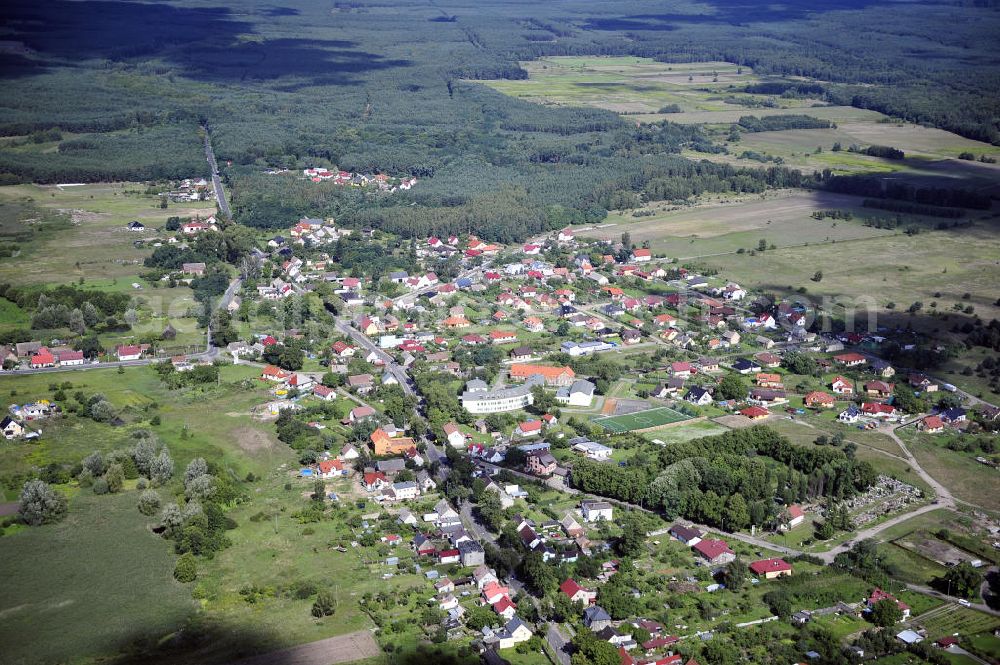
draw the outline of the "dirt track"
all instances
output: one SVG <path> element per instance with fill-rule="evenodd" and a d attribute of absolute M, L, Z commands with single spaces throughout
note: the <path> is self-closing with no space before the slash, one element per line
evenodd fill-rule
<path fill-rule="evenodd" d="M 351 633 L 289 648 L 236 661 L 231 665 L 329 665 L 371 658 L 381 655 L 381 651 L 368 630 L 362 630 Z"/>

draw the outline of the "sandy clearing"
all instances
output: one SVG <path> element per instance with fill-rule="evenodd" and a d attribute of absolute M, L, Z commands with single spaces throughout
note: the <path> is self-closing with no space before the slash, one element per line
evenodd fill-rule
<path fill-rule="evenodd" d="M 257 429 L 250 427 L 245 426 L 234 429 L 232 433 L 241 449 L 249 453 L 256 453 L 271 450 L 274 446 L 273 441 L 263 432 Z"/>

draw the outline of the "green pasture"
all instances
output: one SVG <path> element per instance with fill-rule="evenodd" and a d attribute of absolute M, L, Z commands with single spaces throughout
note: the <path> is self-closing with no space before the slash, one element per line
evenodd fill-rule
<path fill-rule="evenodd" d="M 182 627 L 198 606 L 191 598 L 190 585 L 179 584 L 171 577 L 175 558 L 171 546 L 149 530 L 150 520 L 136 510 L 137 491 L 98 497 L 84 491 L 71 501 L 68 516 L 61 524 L 24 529 L 0 539 L 0 572 L 4 581 L 0 591 L 0 644 L 4 644 L 0 661 L 27 665 L 57 662 L 76 662 L 130 648 L 134 644 L 154 643 Z"/>
<path fill-rule="evenodd" d="M 743 250 L 748 252 L 757 248 L 761 239 L 780 248 L 808 245 L 823 245 L 891 235 L 900 232 L 863 225 L 865 219 L 895 219 L 887 213 L 862 207 L 862 198 L 815 191 L 785 191 L 740 198 L 722 197 L 689 207 L 681 207 L 655 204 L 644 210 L 654 214 L 637 217 L 630 211 L 617 211 L 610 213 L 606 222 L 598 227 L 584 231 L 580 235 L 604 239 L 618 239 L 623 232 L 628 232 L 635 243 L 649 242 L 654 252 L 683 259 L 709 257 Z M 813 219 L 812 212 L 834 209 L 853 213 L 853 220 Z M 911 221 L 923 225 L 929 224 L 926 220 L 914 217 Z"/>
<path fill-rule="evenodd" d="M 153 430 L 169 447 L 177 468 L 182 469 L 192 458 L 201 456 L 233 469 L 241 479 L 248 472 L 261 473 L 293 458 L 291 450 L 274 439 L 273 424 L 252 420 L 249 410 L 269 399 L 264 386 L 255 380 L 259 373 L 257 368 L 242 365 L 223 367 L 221 384 L 170 391 L 150 367 L 128 367 L 123 375 L 112 369 L 105 369 L 0 377 L 0 404 L 5 412 L 10 403 L 23 403 L 53 396 L 50 386 L 69 382 L 72 386 L 63 390 L 70 401 L 77 390 L 87 395 L 102 393 L 120 411 L 127 425 L 114 427 L 72 414 L 37 422 L 43 436 L 37 442 L 3 441 L 0 445 L 0 473 L 21 473 L 52 462 L 73 464 L 95 450 L 106 452 L 129 444 L 132 429 L 143 427 Z M 162 418 L 159 427 L 148 424 L 155 414 Z M 243 388 L 241 381 L 251 379 L 250 388 Z"/>
<path fill-rule="evenodd" d="M 567 57 L 557 56 L 521 63 L 529 74 L 526 80 L 494 80 L 483 83 L 504 94 L 545 104 L 587 105 L 627 114 L 641 114 L 643 118 L 669 104 L 676 104 L 686 111 L 723 111 L 730 109 L 746 108 L 724 102 L 723 96 L 735 94 L 727 90 L 728 86 L 758 81 L 749 68 L 721 62 L 683 63 L 663 63 L 645 58 L 623 57 Z M 666 114 L 671 117 L 682 114 Z"/>
<path fill-rule="evenodd" d="M 132 244 L 137 240 L 147 240 L 157 237 L 154 227 L 161 227 L 169 216 L 206 216 L 215 213 L 215 202 L 187 202 L 160 209 L 158 197 L 144 195 L 145 186 L 137 183 L 100 183 L 73 187 L 50 185 L 17 185 L 0 187 L 0 202 L 18 203 L 25 208 L 18 223 L 25 223 L 42 211 L 60 212 L 69 219 L 69 225 L 56 233 L 44 233 L 31 240 L 30 246 L 17 256 L 0 262 L 0 280 L 21 283 L 67 283 L 79 280 L 125 278 L 141 269 L 142 260 L 149 254 L 149 249 L 138 249 Z M 148 228 L 143 232 L 129 232 L 123 227 L 133 220 L 139 220 Z"/>
<path fill-rule="evenodd" d="M 864 303 L 873 302 L 879 325 L 897 324 L 932 331 L 947 332 L 955 323 L 928 316 L 931 311 L 947 313 L 955 303 L 972 304 L 978 315 L 987 320 L 1000 315 L 1000 309 L 996 305 L 995 285 L 1000 279 L 1000 263 L 997 241 L 991 229 L 977 225 L 971 228 L 923 232 L 913 236 L 902 234 L 841 243 L 782 248 L 759 253 L 755 256 L 730 254 L 706 257 L 701 260 L 736 281 L 758 285 L 782 295 L 790 295 L 801 286 L 807 289 L 806 295 L 815 301 L 825 296 L 847 299 L 862 305 L 857 317 L 861 325 L 866 325 Z M 918 317 L 904 313 L 913 301 L 921 301 L 925 308 Z M 822 280 L 816 283 L 811 279 L 817 270 L 822 271 Z M 963 300 L 963 293 L 970 293 L 970 300 Z M 895 303 L 895 311 L 888 308 L 889 303 Z"/>

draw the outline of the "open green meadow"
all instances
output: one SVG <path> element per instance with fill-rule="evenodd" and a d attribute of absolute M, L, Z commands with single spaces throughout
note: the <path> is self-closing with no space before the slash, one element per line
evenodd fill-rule
<path fill-rule="evenodd" d="M 971 636 L 967 639 L 966 646 L 972 651 L 987 659 L 1000 660 L 1000 638 L 991 633 L 985 632 Z"/>
<path fill-rule="evenodd" d="M 118 278 L 119 283 L 142 269 L 141 263 L 150 250 L 134 248 L 135 240 L 148 240 L 157 237 L 154 227 L 159 227 L 171 216 L 188 217 L 198 215 L 206 217 L 215 212 L 215 202 L 187 202 L 160 209 L 158 197 L 146 195 L 144 185 L 133 183 L 101 183 L 76 186 L 40 185 L 0 186 L 0 201 L 24 205 L 24 212 L 15 222 L 24 225 L 41 209 L 47 213 L 58 213 L 69 220 L 68 227 L 57 232 L 40 234 L 15 257 L 0 262 L 0 280 L 20 284 L 46 283 L 57 284 L 73 282 L 82 277 L 86 280 Z M 148 227 L 144 232 L 130 232 L 124 228 L 131 220 L 138 220 Z"/>
<path fill-rule="evenodd" d="M 709 420 L 701 420 L 695 422 L 685 423 L 658 431 L 643 433 L 644 437 L 650 440 L 658 440 L 669 446 L 674 443 L 680 443 L 699 438 L 717 435 L 725 432 L 730 429 Z"/>
<path fill-rule="evenodd" d="M 0 332 L 26 328 L 30 323 L 30 318 L 29 314 L 18 306 L 17 304 L 0 297 Z"/>
<path fill-rule="evenodd" d="M 750 68 L 722 62 L 663 63 L 648 58 L 554 56 L 520 63 L 528 73 L 528 79 L 487 81 L 483 83 L 504 94 L 545 105 L 569 105 L 597 107 L 622 114 L 637 122 L 668 122 L 703 125 L 718 140 L 725 141 L 730 126 L 748 114 L 759 117 L 793 114 L 802 114 L 836 123 L 832 128 L 743 133 L 740 142 L 729 144 L 729 154 L 686 153 L 687 157 L 752 166 L 773 164 L 740 157 L 746 151 L 779 160 L 787 166 L 809 172 L 829 169 L 839 173 L 907 172 L 934 176 L 937 167 L 962 168 L 988 186 L 997 184 L 999 169 L 993 165 L 954 162 L 961 153 L 991 156 L 1000 155 L 1000 147 L 967 138 L 943 130 L 891 119 L 878 111 L 826 104 L 820 100 L 742 92 L 745 85 L 762 81 Z M 848 152 L 849 145 L 892 145 L 908 154 L 905 161 L 894 161 Z M 676 112 L 659 112 L 670 105 Z M 837 142 L 844 149 L 832 151 Z"/>
<path fill-rule="evenodd" d="M 980 156 L 996 156 L 1000 151 L 998 147 L 965 138 L 940 130 L 904 123 L 886 122 L 886 117 L 877 115 L 865 118 L 838 118 L 822 112 L 831 109 L 809 109 L 802 112 L 810 116 L 837 122 L 836 128 L 790 130 L 744 133 L 738 143 L 728 144 L 730 155 L 704 155 L 689 151 L 688 156 L 732 163 L 746 166 L 771 164 L 740 156 L 746 152 L 780 159 L 783 165 L 810 173 L 830 169 L 837 173 L 890 173 L 905 172 L 909 175 L 933 176 L 941 166 L 964 171 L 970 177 L 987 186 L 995 184 L 1000 173 L 995 165 L 957 161 L 958 155 L 967 152 Z M 891 160 L 848 151 L 850 145 L 866 146 L 871 144 L 888 145 L 904 150 L 906 158 L 902 160 Z M 729 128 L 727 124 L 719 126 L 713 135 L 719 140 L 726 140 Z M 838 143 L 842 150 L 833 150 Z M 753 110 L 754 115 L 765 115 Z"/>
<path fill-rule="evenodd" d="M 658 113 L 665 105 L 676 104 L 686 111 L 720 111 L 742 108 L 723 101 L 721 91 L 730 85 L 751 83 L 759 80 L 749 68 L 723 62 L 679 63 L 661 63 L 648 58 L 626 57 L 591 57 L 555 56 L 520 63 L 529 72 L 526 80 L 494 80 L 482 82 L 494 89 L 512 96 L 544 104 L 571 105 L 586 105 L 632 115 L 639 113 L 644 120 Z M 665 114 L 671 117 L 684 114 Z"/>
<path fill-rule="evenodd" d="M 62 523 L 23 530 L 0 539 L 0 572 L 4 581 L 0 588 L 0 662 L 25 664 L 60 662 L 79 662 L 127 648 L 134 644 L 154 642 L 178 629 L 196 611 L 197 603 L 192 600 L 190 585 L 182 585 L 172 578 L 174 555 L 170 545 L 149 531 L 150 520 L 136 511 L 136 491 L 102 497 L 83 492 L 71 500 L 68 516 Z"/>
<path fill-rule="evenodd" d="M 1000 280 L 1000 246 L 992 230 L 984 223 L 969 228 L 922 232 L 916 235 L 903 234 L 841 243 L 785 248 L 758 253 L 754 256 L 730 254 L 702 258 L 702 262 L 717 269 L 735 281 L 752 284 L 782 295 L 792 295 L 800 286 L 808 288 L 806 296 L 816 301 L 824 297 L 847 298 L 862 303 L 867 300 L 873 303 L 881 325 L 897 324 L 946 333 L 962 316 L 943 317 L 957 304 L 974 306 L 976 314 L 987 320 L 1000 316 L 1000 307 L 996 306 L 996 285 Z M 910 316 L 904 312 L 914 301 L 922 301 L 924 308 L 920 315 Z M 822 272 L 821 282 L 811 280 L 817 270 Z M 866 323 L 862 310 L 858 317 L 862 326 Z M 931 312 L 940 312 L 942 317 L 927 316 Z"/>
<path fill-rule="evenodd" d="M 997 470 L 976 461 L 974 455 L 948 450 L 942 444 L 926 440 L 922 435 L 919 439 L 907 444 L 911 452 L 920 464 L 930 475 L 943 484 L 958 498 L 991 511 L 1000 511 L 1000 497 L 997 492 L 984 492 L 983 488 L 997 485 L 998 474 Z"/>
<path fill-rule="evenodd" d="M 646 429 L 663 426 L 690 419 L 690 416 L 678 412 L 668 407 L 659 407 L 635 413 L 597 418 L 593 419 L 592 422 L 614 433 L 618 433 L 640 429 Z"/>
<path fill-rule="evenodd" d="M 761 238 L 780 248 L 807 245 L 819 245 L 893 235 L 893 231 L 863 225 L 863 219 L 890 219 L 887 213 L 864 208 L 860 197 L 813 191 L 779 191 L 744 198 L 720 197 L 687 208 L 654 203 L 648 210 L 653 215 L 636 217 L 629 211 L 611 212 L 605 224 L 580 232 L 581 236 L 609 240 L 618 240 L 623 232 L 629 232 L 633 244 L 649 243 L 654 252 L 683 260 L 756 249 Z M 833 209 L 842 210 L 855 215 L 852 221 L 811 218 L 813 212 Z M 914 223 L 926 223 L 914 217 Z"/>
<path fill-rule="evenodd" d="M 72 384 L 64 390 L 69 400 L 78 390 L 87 395 L 102 393 L 123 415 L 128 425 L 111 427 L 74 415 L 37 421 L 43 435 L 37 442 L 3 441 L 0 445 L 0 469 L 8 473 L 25 473 L 33 466 L 43 466 L 52 462 L 73 464 L 95 450 L 107 452 L 127 444 L 132 429 L 143 427 L 153 430 L 169 448 L 177 466 L 182 469 L 193 457 L 203 456 L 231 468 L 242 478 L 247 472 L 261 473 L 293 458 L 292 452 L 274 439 L 273 426 L 253 420 L 250 414 L 251 408 L 269 399 L 263 385 L 257 381 L 259 369 L 243 365 L 223 367 L 220 384 L 175 391 L 168 390 L 151 367 L 129 367 L 123 375 L 112 369 L 0 377 L 0 405 L 5 413 L 8 404 L 53 398 L 52 385 Z M 160 426 L 150 426 L 149 421 L 158 414 L 162 420 Z"/>

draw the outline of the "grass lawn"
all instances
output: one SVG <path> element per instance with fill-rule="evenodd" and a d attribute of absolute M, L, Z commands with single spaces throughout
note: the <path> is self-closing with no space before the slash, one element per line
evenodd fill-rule
<path fill-rule="evenodd" d="M 976 369 L 986 357 L 991 357 L 995 354 L 991 350 L 981 347 L 964 350 L 958 357 L 946 361 L 938 373 L 947 381 L 965 391 L 994 403 L 1000 396 L 1000 389 L 995 390 L 990 385 L 989 379 L 975 374 L 968 376 L 961 373 L 967 368 Z"/>
<path fill-rule="evenodd" d="M 148 520 L 135 509 L 136 492 L 127 492 L 120 495 L 96 496 L 84 492 L 71 501 L 68 517 L 59 524 L 27 529 L 0 539 L 0 573 L 4 581 L 0 591 L 0 644 L 4 644 L 1 661 L 22 663 L 67 662 L 116 651 L 142 639 L 157 640 L 179 628 L 195 610 L 197 604 L 191 598 L 190 586 L 177 583 L 171 578 L 175 558 L 169 544 L 147 530 Z"/>
<path fill-rule="evenodd" d="M 30 324 L 30 315 L 16 304 L 4 298 L 0 298 L 0 331 L 5 331 L 15 329 L 20 329 L 27 328 Z"/>
<path fill-rule="evenodd" d="M 683 424 L 657 431 L 641 434 L 650 441 L 657 439 L 667 445 L 674 443 L 680 443 L 699 438 L 721 434 L 728 431 L 728 428 L 708 420 L 704 420 Z"/>
<path fill-rule="evenodd" d="M 870 629 L 873 626 L 865 620 L 852 615 L 839 615 L 833 614 L 831 615 L 814 617 L 811 622 L 824 627 L 832 633 L 839 639 L 843 639 L 850 635 Z"/>
<path fill-rule="evenodd" d="M 544 104 L 592 106 L 622 113 L 644 114 L 638 117 L 653 119 L 661 108 L 669 104 L 676 104 L 685 111 L 741 109 L 746 115 L 746 108 L 724 102 L 716 91 L 733 84 L 757 81 L 749 67 L 739 68 L 736 64 L 721 62 L 684 63 L 661 63 L 647 58 L 625 57 L 568 57 L 558 56 L 520 63 L 528 72 L 528 79 L 516 81 L 487 81 L 482 83 L 505 94 Z M 685 114 L 668 114 L 670 118 Z"/>
<path fill-rule="evenodd" d="M 739 282 L 753 284 L 781 295 L 790 295 L 801 285 L 808 285 L 808 298 L 815 302 L 822 298 L 847 298 L 859 304 L 856 323 L 860 328 L 868 324 L 865 303 L 870 303 L 877 316 L 877 325 L 912 327 L 932 332 L 945 333 L 966 317 L 954 314 L 939 318 L 925 314 L 911 316 L 903 311 L 914 301 L 923 301 L 926 311 L 946 312 L 957 302 L 972 304 L 977 314 L 987 320 L 1000 316 L 996 301 L 995 285 L 1000 279 L 1000 264 L 996 235 L 983 224 L 972 228 L 925 232 L 912 236 L 903 234 L 857 241 L 772 250 L 752 256 L 731 254 L 704 258 L 704 262 Z M 824 274 L 820 283 L 810 279 L 818 269 Z M 962 297 L 965 292 L 972 294 L 967 302 Z M 887 307 L 888 303 L 896 303 L 896 311 Z M 838 306 L 833 315 L 843 316 Z"/>
<path fill-rule="evenodd" d="M 907 446 L 923 468 L 934 478 L 946 486 L 956 497 L 987 509 L 995 511 L 1000 510 L 1000 491 L 983 491 L 990 487 L 997 488 L 998 478 L 996 470 L 975 461 L 973 456 L 949 450 L 935 443 L 917 439 Z"/>
<path fill-rule="evenodd" d="M 879 546 L 879 551 L 884 557 L 886 562 L 898 570 L 896 577 L 915 583 L 926 584 L 935 578 L 944 574 L 946 570 L 944 567 L 894 543 L 885 543 Z"/>
<path fill-rule="evenodd" d="M 49 384 L 69 381 L 73 387 L 65 390 L 70 400 L 77 390 L 86 394 L 103 393 L 114 406 L 125 411 L 128 426 L 111 427 L 74 415 L 38 422 L 44 436 L 35 444 L 4 440 L 0 445 L 0 473 L 23 472 L 33 465 L 41 466 L 52 462 L 75 463 L 94 450 L 109 451 L 128 444 L 131 429 L 148 426 L 168 445 L 177 468 L 182 469 L 193 457 L 202 456 L 232 469 L 241 478 L 249 471 L 260 474 L 294 458 L 290 449 L 276 441 L 272 424 L 255 421 L 250 416 L 250 409 L 268 399 L 264 386 L 253 380 L 246 389 L 240 382 L 258 375 L 259 369 L 242 365 L 223 367 L 221 384 L 169 391 L 150 367 L 129 367 L 122 375 L 111 369 L 0 378 L 0 406 L 5 412 L 8 405 L 52 397 Z M 161 426 L 150 426 L 148 422 L 153 415 L 161 416 Z"/>
<path fill-rule="evenodd" d="M 1000 638 L 988 632 L 984 632 L 968 638 L 967 643 L 969 650 L 975 652 L 983 657 L 995 660 L 1000 660 Z"/>
<path fill-rule="evenodd" d="M 0 202 L 20 203 L 53 211 L 64 211 L 71 219 L 71 227 L 52 234 L 43 234 L 24 247 L 21 255 L 0 262 L 0 280 L 21 283 L 64 283 L 76 281 L 80 277 L 91 279 L 122 277 L 136 273 L 136 267 L 149 253 L 149 249 L 137 249 L 132 245 L 135 240 L 158 237 L 152 227 L 160 227 L 169 216 L 207 216 L 215 212 L 215 202 L 191 202 L 170 205 L 167 209 L 160 209 L 158 197 L 144 195 L 145 185 L 133 183 L 100 183 L 74 187 L 20 185 L 0 187 Z M 148 227 L 145 232 L 128 232 L 123 227 L 136 218 Z"/>
<path fill-rule="evenodd" d="M 836 242 L 891 235 L 892 231 L 863 226 L 861 217 L 881 217 L 885 215 L 861 207 L 862 198 L 824 192 L 779 191 L 744 197 L 710 197 L 698 205 L 683 207 L 655 204 L 648 208 L 654 215 L 635 218 L 630 211 L 610 213 L 606 223 L 597 228 L 581 232 L 584 236 L 602 239 L 618 239 L 623 231 L 628 231 L 635 243 L 649 241 L 654 252 L 685 259 L 756 248 L 761 237 L 780 247 Z M 810 216 L 813 212 L 828 209 L 848 210 L 856 215 L 853 221 L 816 220 Z"/>

